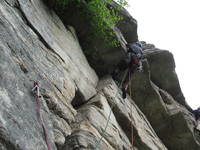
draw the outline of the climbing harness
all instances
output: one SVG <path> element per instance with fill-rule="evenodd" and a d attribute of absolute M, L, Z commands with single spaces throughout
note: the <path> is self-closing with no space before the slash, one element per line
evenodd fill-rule
<path fill-rule="evenodd" d="M 52 150 L 48 139 L 48 135 L 47 130 L 43 121 L 42 117 L 40 113 L 41 105 L 40 106 L 40 101 L 39 101 L 41 97 L 40 95 L 39 86 L 39 81 L 34 81 L 34 85 L 33 83 L 34 86 L 32 90 L 32 91 L 34 94 L 36 98 L 36 105 L 37 103 L 36 109 L 38 117 L 39 122 L 43 130 L 45 138 L 45 140 L 48 150 Z"/>
<path fill-rule="evenodd" d="M 93 149 L 96 150 L 98 148 L 102 140 L 105 135 L 106 130 L 108 126 L 108 124 L 111 118 L 112 108 L 113 110 L 114 106 L 113 104 L 110 109 L 110 110 L 106 124 L 106 125 L 103 131 L 102 135 L 100 139 L 97 143 L 95 148 Z M 119 87 L 121 87 L 123 82 L 124 82 L 124 80 L 128 72 L 128 68 L 125 72 L 120 84 Z M 114 98 L 117 96 L 118 90 L 117 91 L 115 94 Z"/>

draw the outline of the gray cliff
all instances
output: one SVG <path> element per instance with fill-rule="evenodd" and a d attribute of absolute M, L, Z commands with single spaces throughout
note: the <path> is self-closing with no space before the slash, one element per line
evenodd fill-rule
<path fill-rule="evenodd" d="M 173 56 L 169 51 L 157 49 L 154 45 L 143 43 L 143 47 L 146 59 L 143 63 L 144 67 L 144 71 L 134 75 L 131 85 L 129 96 L 124 100 L 121 96 L 121 92 L 118 82 L 113 81 L 109 74 L 109 72 L 114 66 L 125 54 L 125 47 L 126 41 L 131 42 L 137 41 L 137 23 L 125 9 L 118 10 L 124 18 L 115 29 L 116 37 L 120 42 L 120 46 L 116 48 L 108 48 L 104 47 L 104 43 L 93 38 L 92 45 L 84 45 L 84 41 L 80 42 L 79 39 L 84 37 L 87 33 L 81 32 L 81 25 L 74 20 L 73 15 L 69 19 L 66 17 L 61 21 L 60 17 L 41 0 L 0 0 L 0 150 L 47 150 L 47 146 L 43 129 L 38 121 L 36 99 L 31 91 L 33 87 L 33 81 L 39 80 L 41 96 L 40 98 L 41 108 L 40 112 L 48 134 L 47 137 L 52 150 L 168 150 L 200 150 L 200 142 L 198 134 L 193 130 L 196 123 L 193 115 L 183 96 L 175 70 L 175 65 Z M 101 60 L 94 63 L 86 58 L 84 52 L 86 49 L 91 50 L 97 48 Z M 116 7 L 115 2 L 111 6 Z"/>

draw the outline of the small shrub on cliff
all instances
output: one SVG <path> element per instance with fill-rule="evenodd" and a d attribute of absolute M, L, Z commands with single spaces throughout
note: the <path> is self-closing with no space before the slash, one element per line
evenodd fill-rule
<path fill-rule="evenodd" d="M 87 17 L 92 28 L 92 34 L 104 40 L 109 45 L 114 46 L 118 46 L 119 42 L 115 37 L 115 33 L 113 31 L 114 28 L 117 23 L 122 19 L 118 13 L 114 10 L 114 8 L 108 6 L 109 3 L 112 3 L 112 0 L 45 0 L 49 3 L 50 3 L 52 7 L 61 13 L 63 12 L 61 11 L 66 11 L 68 6 L 72 3 L 78 7 L 84 16 Z M 127 0 L 116 0 L 116 1 L 119 5 L 117 9 L 118 9 L 127 5 Z"/>

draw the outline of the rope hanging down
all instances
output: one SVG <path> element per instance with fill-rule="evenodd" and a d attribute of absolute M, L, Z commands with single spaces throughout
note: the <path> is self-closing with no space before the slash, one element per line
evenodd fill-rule
<path fill-rule="evenodd" d="M 34 81 L 34 86 L 32 90 L 33 91 L 36 98 L 36 105 L 37 103 L 36 109 L 38 117 L 39 122 L 42 127 L 44 133 L 46 145 L 47 145 L 48 150 L 52 150 L 48 139 L 48 135 L 47 130 L 44 123 L 41 115 L 40 112 L 41 107 L 40 102 L 39 100 L 41 96 L 40 95 L 39 87 L 39 83 L 38 81 Z"/>
<path fill-rule="evenodd" d="M 135 138 L 134 134 L 133 133 L 133 127 L 130 121 L 131 131 L 131 142 L 132 148 L 134 146 Z M 131 79 L 131 73 L 129 70 L 129 85 L 130 83 L 129 88 L 130 97 L 132 98 L 132 92 L 131 88 L 132 90 Z M 133 119 L 132 110 L 132 104 L 131 107 L 131 119 Z"/>
<path fill-rule="evenodd" d="M 100 139 L 97 143 L 95 148 L 93 149 L 96 150 L 98 148 L 102 140 L 105 135 L 106 130 L 108 126 L 108 124 L 111 118 L 112 108 L 113 110 L 114 105 L 112 105 L 110 109 L 109 115 L 107 121 L 106 125 L 103 131 L 102 135 Z M 119 88 L 120 86 L 121 87 L 124 80 L 128 72 L 128 68 L 125 72 L 123 77 L 120 83 Z M 120 92 L 118 90 L 120 89 L 118 88 L 117 92 L 115 94 L 114 99 L 116 97 L 118 92 Z"/>

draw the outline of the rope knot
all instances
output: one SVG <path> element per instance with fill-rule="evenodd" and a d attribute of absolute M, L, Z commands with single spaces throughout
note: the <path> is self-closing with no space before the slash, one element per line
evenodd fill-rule
<path fill-rule="evenodd" d="M 34 86 L 32 90 L 32 91 L 36 96 L 40 97 L 39 86 L 39 81 L 34 81 L 33 86 Z"/>

